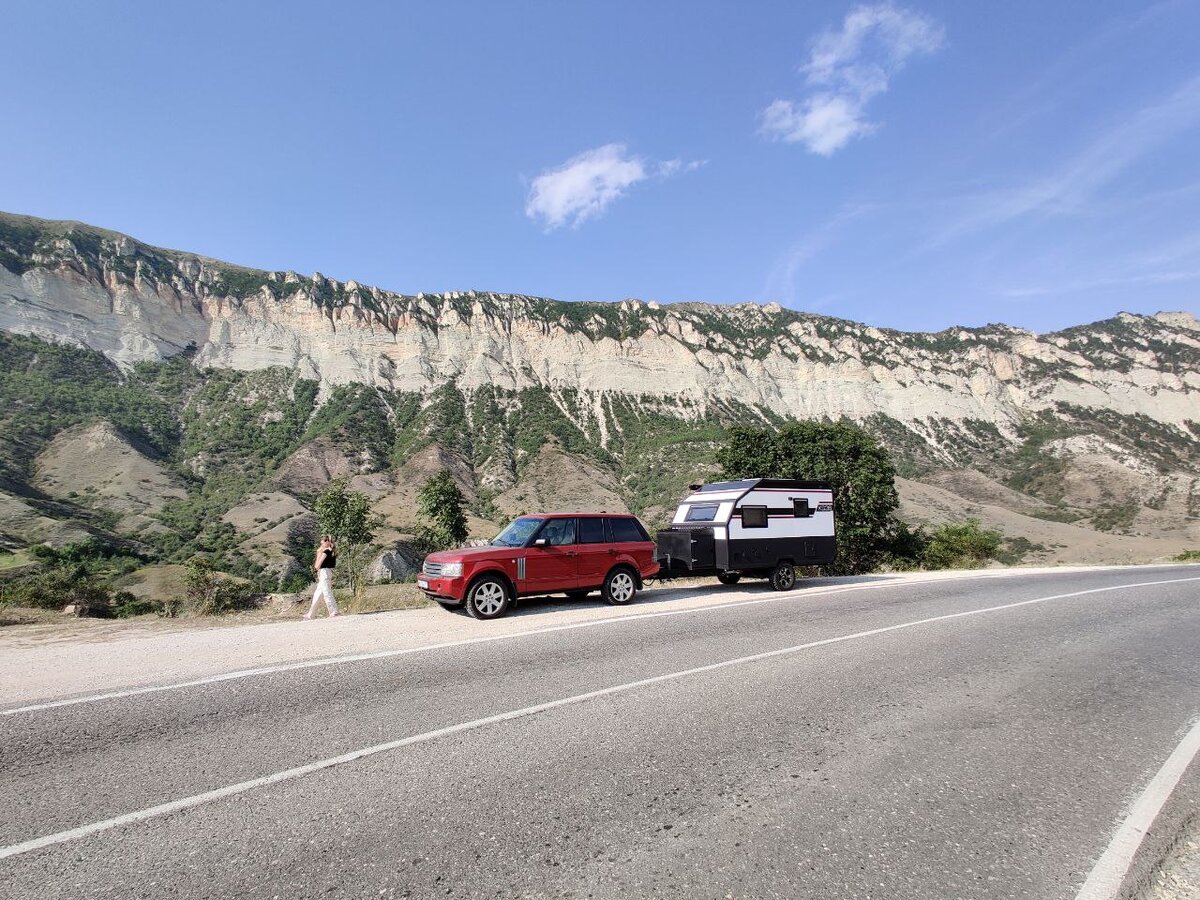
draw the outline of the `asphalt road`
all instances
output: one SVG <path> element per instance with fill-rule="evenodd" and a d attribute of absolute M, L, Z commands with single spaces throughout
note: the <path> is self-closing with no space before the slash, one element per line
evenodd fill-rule
<path fill-rule="evenodd" d="M 881 586 L 841 593 L 776 595 L 756 586 L 730 592 L 730 600 L 768 600 L 286 672 L 0 717 L 0 895 L 6 898 L 149 897 L 298 897 L 1073 898 L 1128 808 L 1200 713 L 1200 569 L 1161 567 Z M 1126 885 L 1129 894 L 1200 804 L 1199 760 L 1188 769 L 1147 835 Z M 187 802 L 90 834 L 79 828 L 175 801 Z M 303 768 L 369 748 L 369 755 Z M 55 844 L 13 852 L 50 835 Z M 228 797 L 202 795 L 240 783 Z"/>

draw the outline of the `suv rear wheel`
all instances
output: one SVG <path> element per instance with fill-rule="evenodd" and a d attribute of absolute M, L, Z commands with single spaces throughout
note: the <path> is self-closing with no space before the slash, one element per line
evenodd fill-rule
<path fill-rule="evenodd" d="M 468 590 L 464 603 L 465 610 L 472 618 L 486 620 L 502 617 L 509 609 L 512 602 L 508 586 L 497 576 L 484 576 L 472 584 Z"/>
<path fill-rule="evenodd" d="M 637 581 L 632 571 L 624 567 L 618 567 L 609 572 L 602 588 L 602 596 L 605 602 L 611 605 L 624 605 L 629 603 L 635 598 L 637 591 Z"/>

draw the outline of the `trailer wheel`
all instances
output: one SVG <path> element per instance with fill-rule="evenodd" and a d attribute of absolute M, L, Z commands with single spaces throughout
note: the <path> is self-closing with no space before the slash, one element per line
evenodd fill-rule
<path fill-rule="evenodd" d="M 741 580 L 741 573 L 737 572 L 722 572 L 717 575 L 718 581 L 722 584 L 730 586 L 735 585 Z"/>
<path fill-rule="evenodd" d="M 770 582 L 773 589 L 777 591 L 787 591 L 792 589 L 796 582 L 796 574 L 794 566 L 788 562 L 780 562 L 773 570 L 770 577 Z"/>
<path fill-rule="evenodd" d="M 637 582 L 632 571 L 624 567 L 617 567 L 608 573 L 602 588 L 602 597 L 607 604 L 614 605 L 624 605 L 632 602 L 636 595 L 637 589 Z"/>
<path fill-rule="evenodd" d="M 469 616 L 476 619 L 488 620 L 502 617 L 509 609 L 512 603 L 510 593 L 507 586 L 501 579 L 494 576 L 484 576 L 470 586 L 465 599 L 464 607 Z"/>

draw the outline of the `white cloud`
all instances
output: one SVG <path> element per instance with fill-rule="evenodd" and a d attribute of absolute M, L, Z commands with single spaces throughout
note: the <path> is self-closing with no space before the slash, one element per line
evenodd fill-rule
<path fill-rule="evenodd" d="M 557 168 L 543 172 L 533 179 L 524 211 L 529 218 L 541 221 L 549 231 L 569 224 L 574 227 L 601 214 L 633 185 L 651 178 L 668 178 L 685 171 L 692 171 L 703 165 L 704 161 L 686 161 L 678 159 L 657 162 L 630 155 L 624 145 L 613 143 L 583 152 Z"/>
<path fill-rule="evenodd" d="M 854 139 L 871 133 L 877 126 L 866 118 L 866 105 L 872 98 L 887 91 L 891 79 L 914 56 L 933 53 L 942 46 L 945 34 L 941 25 L 929 17 L 888 4 L 857 7 L 847 15 L 839 31 L 826 32 L 814 41 L 808 62 L 801 68 L 813 93 L 799 102 L 777 99 L 764 110 L 762 130 L 768 136 L 791 143 L 803 143 L 812 153 L 829 156 Z"/>

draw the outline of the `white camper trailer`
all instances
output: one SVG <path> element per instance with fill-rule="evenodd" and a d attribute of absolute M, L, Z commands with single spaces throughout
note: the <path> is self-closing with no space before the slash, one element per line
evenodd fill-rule
<path fill-rule="evenodd" d="M 797 567 L 827 565 L 835 560 L 836 550 L 833 493 L 829 484 L 813 481 L 754 479 L 691 486 L 691 493 L 680 502 L 671 526 L 656 535 L 656 553 L 663 575 L 716 575 L 723 584 L 734 584 L 744 576 L 769 578 L 775 590 L 788 590 L 795 584 Z"/>

